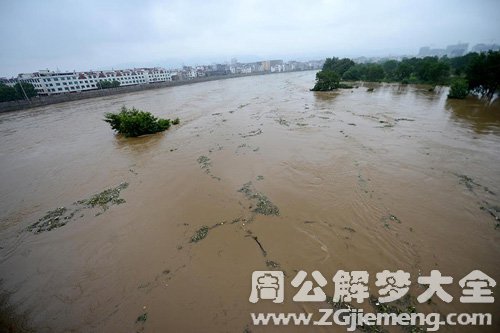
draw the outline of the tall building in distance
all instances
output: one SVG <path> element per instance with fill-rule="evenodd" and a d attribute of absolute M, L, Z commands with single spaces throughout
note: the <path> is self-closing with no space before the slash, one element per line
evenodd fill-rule
<path fill-rule="evenodd" d="M 496 44 L 476 44 L 471 50 L 472 52 L 483 53 L 481 52 L 486 52 L 490 50 L 495 51 L 500 51 L 500 45 Z"/>
<path fill-rule="evenodd" d="M 446 55 L 448 57 L 457 57 L 462 56 L 467 53 L 468 47 L 468 43 L 460 43 L 453 45 L 449 45 L 444 49 L 439 48 L 421 47 L 418 54 L 418 57 L 436 56 L 441 57 Z"/>
<path fill-rule="evenodd" d="M 494 44 L 477 44 L 469 50 L 469 43 L 458 43 L 454 45 L 449 45 L 445 48 L 432 48 L 428 46 L 421 47 L 417 56 L 419 57 L 436 56 L 440 57 L 445 56 L 450 58 L 462 56 L 470 52 L 475 52 L 479 53 L 486 52 L 490 50 L 495 51 L 500 51 L 500 45 Z"/>

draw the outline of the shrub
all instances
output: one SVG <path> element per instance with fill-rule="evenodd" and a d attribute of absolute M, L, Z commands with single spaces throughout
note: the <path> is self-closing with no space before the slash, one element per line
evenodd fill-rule
<path fill-rule="evenodd" d="M 468 95 L 469 91 L 468 86 L 468 82 L 464 79 L 460 78 L 452 81 L 452 82 L 448 96 L 448 98 L 457 99 L 463 99 Z"/>
<path fill-rule="evenodd" d="M 151 113 L 142 111 L 134 108 L 128 110 L 124 105 L 119 113 L 106 113 L 104 121 L 108 122 L 115 131 L 128 137 L 136 137 L 142 135 L 155 133 L 167 130 L 171 125 L 170 119 L 159 119 L 152 115 Z"/>
<path fill-rule="evenodd" d="M 176 118 L 172 121 L 173 126 L 174 125 L 178 125 L 180 123 L 180 119 L 178 117 Z"/>

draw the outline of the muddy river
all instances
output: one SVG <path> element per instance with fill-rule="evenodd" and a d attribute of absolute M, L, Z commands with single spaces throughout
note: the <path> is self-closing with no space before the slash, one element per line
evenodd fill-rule
<path fill-rule="evenodd" d="M 346 332 L 343 326 L 254 326 L 249 313 L 310 312 L 319 320 L 318 309 L 330 307 L 332 302 L 293 302 L 297 289 L 290 284 L 299 271 L 319 271 L 326 278 L 325 295 L 334 295 L 334 276 L 338 270 L 369 272 L 369 295 L 378 295 L 376 272 L 402 270 L 411 274 L 410 300 L 419 312 L 471 312 L 493 313 L 492 327 L 442 328 L 445 332 L 499 332 L 498 287 L 492 288 L 497 304 L 461 304 L 459 280 L 477 269 L 500 283 L 500 103 L 486 104 L 476 100 L 447 101 L 447 88 L 386 84 L 362 84 L 357 88 L 326 93 L 310 93 L 316 72 L 309 71 L 223 80 L 54 105 L 0 115 L 0 272 L 3 309 L 18 325 L 25 320 L 38 332 Z M 161 117 L 180 118 L 182 123 L 163 133 L 132 139 L 116 136 L 102 119 L 105 112 L 116 112 L 122 105 L 143 109 Z M 267 299 L 249 303 L 253 271 L 284 271 L 284 302 L 278 305 Z M 453 278 L 453 283 L 443 287 L 454 299 L 448 304 L 434 294 L 430 302 L 418 303 L 413 299 L 427 290 L 416 278 L 429 275 L 433 269 Z M 114 200 L 92 207 L 88 198 L 107 190 Z M 369 299 L 354 306 L 373 312 Z M 399 332 L 398 326 L 386 329 Z"/>

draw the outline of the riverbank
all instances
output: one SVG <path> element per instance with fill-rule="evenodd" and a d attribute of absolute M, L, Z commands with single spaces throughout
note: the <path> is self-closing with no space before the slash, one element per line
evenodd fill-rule
<path fill-rule="evenodd" d="M 234 74 L 219 76 L 202 77 L 190 80 L 173 81 L 153 83 L 141 85 L 125 86 L 121 87 L 97 90 L 93 90 L 78 92 L 46 96 L 38 96 L 31 99 L 30 101 L 24 100 L 4 102 L 0 103 L 0 113 L 27 109 L 42 106 L 80 100 L 84 99 L 123 94 L 134 92 L 185 85 L 211 81 L 238 78 L 250 76 L 274 74 L 278 74 L 279 73 L 262 72 L 257 73 L 245 74 Z"/>

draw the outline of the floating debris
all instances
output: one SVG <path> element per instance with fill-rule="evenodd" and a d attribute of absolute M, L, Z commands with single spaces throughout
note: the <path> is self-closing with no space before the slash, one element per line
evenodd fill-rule
<path fill-rule="evenodd" d="M 258 193 L 253 196 L 258 199 L 256 209 L 255 207 L 254 212 L 264 215 L 279 215 L 279 208 L 275 205 L 264 195 L 260 193 Z"/>
<path fill-rule="evenodd" d="M 125 182 L 118 184 L 117 187 L 105 190 L 99 193 L 94 195 L 89 199 L 77 201 L 78 204 L 82 204 L 93 208 L 97 206 L 101 208 L 105 211 L 110 207 L 108 206 L 114 204 L 118 205 L 126 202 L 125 200 L 119 197 L 120 195 L 120 191 L 127 188 L 129 184 Z"/>
<path fill-rule="evenodd" d="M 415 121 L 415 119 L 403 118 L 397 118 L 393 120 L 397 122 L 402 121 Z"/>
<path fill-rule="evenodd" d="M 386 313 L 390 314 L 393 313 L 397 315 L 403 314 L 403 313 L 407 314 L 416 313 L 416 303 L 413 296 L 406 294 L 403 298 L 391 303 L 380 303 L 376 297 L 372 295 L 370 296 L 369 301 L 372 306 L 377 313 Z M 426 332 L 426 329 L 423 327 L 415 325 L 410 325 L 406 326 L 401 326 L 405 332 L 417 333 L 421 333 Z M 371 326 L 366 326 L 369 328 Z"/>
<path fill-rule="evenodd" d="M 458 175 L 457 173 L 457 177 L 459 178 L 459 183 L 465 185 L 467 189 L 473 192 L 474 188 L 474 186 L 480 186 L 479 184 L 475 182 L 472 178 L 466 175 Z"/>
<path fill-rule="evenodd" d="M 137 323 L 145 323 L 148 317 L 148 314 L 146 313 L 143 314 L 137 317 L 136 322 Z"/>
<path fill-rule="evenodd" d="M 415 303 L 412 296 L 407 294 L 401 299 L 389 304 L 385 303 L 380 303 L 377 298 L 370 294 L 369 302 L 376 313 L 385 313 L 389 314 L 393 313 L 397 315 L 405 313 L 407 314 L 416 313 Z M 326 303 L 330 305 L 335 310 L 343 309 L 352 311 L 354 313 L 358 312 L 358 309 L 350 304 L 343 301 L 334 301 L 332 296 L 326 296 Z M 388 331 L 381 326 L 377 325 L 364 325 L 355 327 L 362 332 L 379 333 L 386 332 Z M 415 325 L 408 325 L 404 326 L 400 325 L 401 329 L 405 332 L 414 333 L 422 333 L 427 331 L 424 327 Z"/>
<path fill-rule="evenodd" d="M 211 162 L 210 158 L 206 157 L 208 156 L 201 155 L 203 156 L 198 157 L 197 161 L 200 165 L 203 170 L 205 170 L 206 173 L 208 173 L 210 172 Z"/>
<path fill-rule="evenodd" d="M 488 203 L 489 202 L 483 201 L 484 205 L 480 206 L 479 208 L 484 211 L 488 212 L 494 219 L 496 223 L 495 225 L 495 229 L 499 229 L 500 227 L 500 207 L 498 206 L 493 206 Z"/>
<path fill-rule="evenodd" d="M 496 194 L 487 187 L 480 184 L 475 181 L 470 177 L 466 175 L 462 174 L 455 174 L 459 179 L 459 183 L 465 185 L 468 190 L 475 193 L 474 190 L 476 188 L 482 188 L 484 192 L 496 196 Z"/>
<path fill-rule="evenodd" d="M 74 216 L 74 212 L 67 215 L 68 209 L 65 207 L 60 207 L 48 212 L 41 218 L 35 223 L 34 223 L 27 228 L 27 230 L 36 233 L 47 231 L 64 226 L 68 223 L 70 219 Z"/>
<path fill-rule="evenodd" d="M 241 144 L 236 148 L 235 154 L 239 154 L 241 151 L 244 155 L 246 151 L 251 151 L 255 152 L 259 151 L 260 148 L 258 147 L 252 147 L 252 146 L 245 143 Z"/>
<path fill-rule="evenodd" d="M 219 144 L 218 145 L 217 143 L 215 148 L 211 148 L 209 149 L 209 153 L 211 153 L 216 150 L 219 151 L 223 150 L 223 146 Z"/>
<path fill-rule="evenodd" d="M 210 230 L 223 225 L 227 222 L 226 221 L 222 221 L 222 222 L 215 223 L 214 225 L 208 228 Z"/>
<path fill-rule="evenodd" d="M 274 261 L 270 260 L 266 260 L 266 266 L 269 268 L 274 269 L 278 269 L 280 268 L 280 264 Z"/>
<path fill-rule="evenodd" d="M 259 127 L 259 129 L 251 131 L 246 134 L 241 134 L 240 132 L 240 136 L 244 138 L 255 136 L 259 135 L 263 133 L 261 129 Z"/>
<path fill-rule="evenodd" d="M 36 222 L 27 227 L 27 231 L 33 232 L 36 234 L 43 232 L 52 230 L 61 227 L 65 225 L 74 218 L 76 214 L 85 209 L 91 209 L 98 207 L 102 209 L 102 211 L 95 214 L 96 217 L 104 212 L 112 205 L 118 205 L 126 202 L 125 200 L 119 197 L 121 190 L 127 188 L 129 184 L 125 182 L 118 184 L 117 187 L 105 190 L 92 196 L 88 199 L 76 201 L 70 207 L 60 207 L 48 212 Z M 85 215 L 82 213 L 77 216 L 81 218 Z"/>
<path fill-rule="evenodd" d="M 242 193 L 250 200 L 256 200 L 256 206 L 253 210 L 253 212 L 264 215 L 274 215 L 279 216 L 279 208 L 270 201 L 268 197 L 263 194 L 259 192 L 254 191 L 252 184 L 252 182 L 247 182 L 237 191 Z"/>
<path fill-rule="evenodd" d="M 207 226 L 203 226 L 198 230 L 197 230 L 193 236 L 192 235 L 190 243 L 195 243 L 203 239 L 207 236 L 209 228 Z"/>
<path fill-rule="evenodd" d="M 258 175 L 256 179 L 258 180 L 256 181 L 259 181 L 264 180 L 264 176 L 260 175 Z"/>
<path fill-rule="evenodd" d="M 212 166 L 210 158 L 206 157 L 208 156 L 201 155 L 203 156 L 198 157 L 197 161 L 200 165 L 202 169 L 214 179 L 218 180 L 219 182 L 221 179 L 222 178 L 213 175 L 211 172 L 211 166 Z M 219 149 L 220 150 L 223 148 Z"/>
<path fill-rule="evenodd" d="M 287 127 L 289 126 L 289 122 L 281 117 L 280 117 L 277 119 L 276 120 L 278 123 L 279 124 L 283 126 L 287 126 Z"/>
<path fill-rule="evenodd" d="M 239 222 L 243 219 L 240 217 L 238 218 L 236 218 L 231 221 L 231 224 L 234 224 Z"/>
<path fill-rule="evenodd" d="M 252 187 L 252 183 L 251 181 L 246 183 L 237 191 L 240 192 L 246 195 L 244 196 L 250 197 L 252 196 L 253 192 L 251 188 Z"/>
<path fill-rule="evenodd" d="M 400 224 L 402 223 L 400 219 L 394 215 L 392 214 L 388 214 L 390 215 L 384 216 L 381 219 L 381 221 L 385 223 L 384 224 L 385 227 L 389 227 L 389 223 L 387 222 L 396 222 Z"/>
<path fill-rule="evenodd" d="M 255 241 L 258 245 L 261 250 L 264 257 L 268 256 L 267 255 L 267 252 L 265 250 L 263 246 L 258 239 L 259 238 L 255 236 L 251 236 Z"/>

